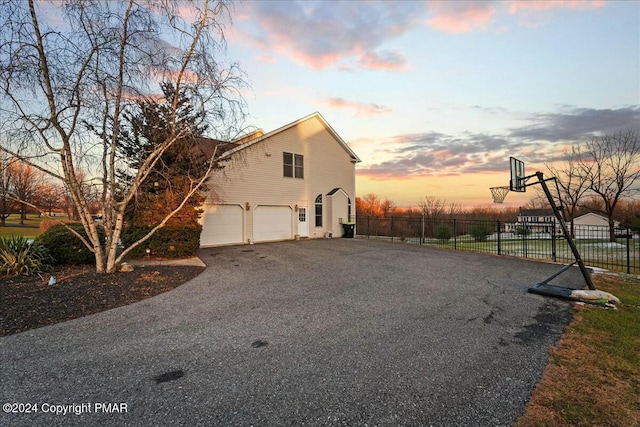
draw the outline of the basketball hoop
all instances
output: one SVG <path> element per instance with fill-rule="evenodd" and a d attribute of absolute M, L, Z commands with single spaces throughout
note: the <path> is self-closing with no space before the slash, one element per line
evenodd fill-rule
<path fill-rule="evenodd" d="M 511 187 L 507 186 L 499 186 L 497 187 L 491 187 L 490 189 L 492 194 L 493 200 L 494 203 L 499 204 L 503 203 L 504 200 L 506 196 L 509 192 Z"/>

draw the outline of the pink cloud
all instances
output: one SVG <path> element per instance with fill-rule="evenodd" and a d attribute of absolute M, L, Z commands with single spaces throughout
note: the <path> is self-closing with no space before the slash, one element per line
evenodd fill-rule
<path fill-rule="evenodd" d="M 251 36 L 252 43 L 265 51 L 278 52 L 317 70 L 344 65 L 344 61 L 360 58 L 363 54 L 374 51 L 390 40 L 403 34 L 418 24 L 425 4 L 418 2 L 250 2 L 245 5 L 245 12 L 251 15 L 251 26 L 244 26 Z M 370 58 L 363 64 L 370 66 L 381 66 L 385 59 L 394 59 L 396 64 L 386 64 L 387 69 L 397 68 L 402 61 L 399 57 L 393 58 L 380 57 L 378 61 L 374 61 Z"/>
<path fill-rule="evenodd" d="M 406 59 L 403 53 L 396 51 L 385 51 L 380 53 L 372 52 L 366 52 L 362 54 L 359 60 L 359 65 L 363 68 L 373 70 L 404 71 L 407 69 Z"/>
<path fill-rule="evenodd" d="M 323 103 L 329 107 L 334 108 L 343 108 L 355 110 L 357 116 L 368 116 L 376 114 L 382 114 L 392 112 L 392 109 L 381 105 L 371 103 L 369 104 L 351 101 L 346 100 L 338 97 L 323 99 Z"/>
<path fill-rule="evenodd" d="M 563 8 L 570 9 L 587 9 L 600 8 L 605 6 L 605 2 L 602 0 L 594 0 L 590 1 L 584 0 L 558 0 L 554 1 L 546 0 L 516 0 L 511 2 L 509 9 L 510 14 L 515 14 L 524 11 L 546 11 L 546 10 Z"/>
<path fill-rule="evenodd" d="M 445 2 L 433 2 L 429 3 L 429 12 L 433 17 L 427 21 L 428 25 L 439 30 L 451 33 L 464 33 L 471 32 L 478 29 L 487 29 L 491 23 L 496 12 L 495 7 L 492 3 L 486 2 L 449 1 Z"/>
<path fill-rule="evenodd" d="M 604 7 L 607 3 L 603 0 L 513 0 L 509 2 L 474 2 L 468 1 L 434 1 L 428 3 L 430 18 L 426 22 L 432 28 L 450 33 L 467 33 L 479 30 L 487 30 L 494 24 L 498 13 L 504 13 L 508 10 L 511 15 L 546 11 L 554 9 L 561 9 L 584 10 Z M 497 29 L 504 32 L 504 26 Z"/>

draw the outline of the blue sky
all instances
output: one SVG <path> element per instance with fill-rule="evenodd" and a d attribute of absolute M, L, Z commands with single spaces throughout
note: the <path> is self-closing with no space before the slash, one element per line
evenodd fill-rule
<path fill-rule="evenodd" d="M 413 206 L 429 195 L 468 207 L 492 202 L 488 186 L 508 184 L 508 158 L 511 154 L 524 160 L 530 173 L 561 156 L 563 150 L 593 135 L 640 127 L 640 1 L 546 1 L 459 1 L 435 2 L 390 1 L 386 2 L 342 1 L 321 2 L 247 1 L 232 6 L 233 24 L 227 28 L 228 58 L 239 62 L 252 88 L 245 95 L 252 125 L 269 131 L 318 110 L 363 160 L 357 167 L 357 196 L 372 193 L 391 199 L 399 206 Z M 505 203 L 519 206 L 532 195 L 511 193 Z"/>

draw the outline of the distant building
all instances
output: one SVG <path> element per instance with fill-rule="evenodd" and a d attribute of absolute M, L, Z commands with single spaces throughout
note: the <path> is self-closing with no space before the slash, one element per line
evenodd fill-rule
<path fill-rule="evenodd" d="M 521 208 L 519 212 L 517 222 L 515 223 L 507 224 L 506 229 L 507 232 L 524 232 L 528 234 L 539 233 L 547 233 L 551 234 L 555 229 L 556 234 L 561 232 L 558 224 L 552 209 L 523 209 Z"/>
<path fill-rule="evenodd" d="M 609 239 L 609 225 L 608 220 L 606 217 L 593 213 L 588 213 L 575 218 L 573 219 L 574 230 L 574 238 L 579 239 Z M 614 225 L 616 229 L 619 227 L 619 221 L 614 221 Z"/>

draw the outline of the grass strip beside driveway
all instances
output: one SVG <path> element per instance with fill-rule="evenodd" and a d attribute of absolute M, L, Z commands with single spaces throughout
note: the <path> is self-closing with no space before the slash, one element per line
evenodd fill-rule
<path fill-rule="evenodd" d="M 600 274 L 593 276 L 596 288 L 613 293 L 622 300 L 618 310 L 609 310 L 594 306 L 576 306 L 576 313 L 573 321 L 552 353 L 550 363 L 546 368 L 541 382 L 534 391 L 524 414 L 514 426 L 589 426 L 594 425 L 625 426 L 640 425 L 640 277 L 623 275 Z"/>

